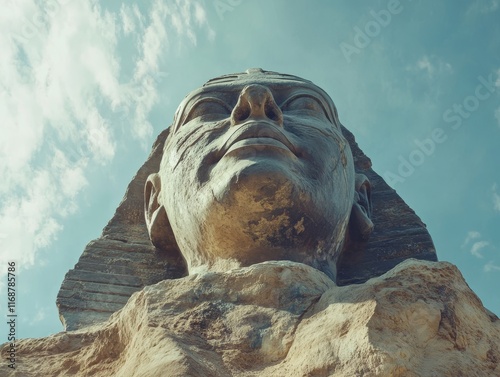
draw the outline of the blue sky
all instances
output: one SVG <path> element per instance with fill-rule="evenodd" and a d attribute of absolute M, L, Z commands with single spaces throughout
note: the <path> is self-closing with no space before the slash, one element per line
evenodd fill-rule
<path fill-rule="evenodd" d="M 0 15 L 0 175 L 0 296 L 5 298 L 7 260 L 18 263 L 18 336 L 39 338 L 62 330 L 54 301 L 65 273 L 75 265 L 87 242 L 98 237 L 122 198 L 127 184 L 145 159 L 157 134 L 171 123 L 176 106 L 187 93 L 212 77 L 256 67 L 297 75 L 311 80 L 326 90 L 336 103 L 342 123 L 354 133 L 360 146 L 372 160 L 374 169 L 391 184 L 427 225 L 436 246 L 439 259 L 456 264 L 486 307 L 500 316 L 500 301 L 497 290 L 500 283 L 500 155 L 500 0 L 466 1 L 395 0 L 367 1 L 275 1 L 253 0 L 187 1 L 10 0 Z"/>

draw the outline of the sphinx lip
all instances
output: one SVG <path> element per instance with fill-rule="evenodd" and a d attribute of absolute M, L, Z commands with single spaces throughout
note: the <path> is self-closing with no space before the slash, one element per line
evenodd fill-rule
<path fill-rule="evenodd" d="M 234 132 L 227 138 L 218 154 L 219 159 L 223 157 L 234 144 L 240 141 L 248 139 L 273 139 L 284 145 L 288 149 L 296 156 L 298 156 L 298 152 L 296 147 L 276 125 L 266 121 L 250 121 L 236 127 Z"/>

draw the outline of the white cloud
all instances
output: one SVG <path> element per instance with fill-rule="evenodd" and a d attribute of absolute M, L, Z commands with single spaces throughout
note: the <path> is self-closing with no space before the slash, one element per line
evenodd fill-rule
<path fill-rule="evenodd" d="M 471 241 L 475 239 L 477 239 L 481 237 L 481 235 L 479 232 L 475 231 L 469 231 L 462 245 L 462 247 L 464 247 Z"/>
<path fill-rule="evenodd" d="M 424 55 L 412 66 L 410 66 L 406 69 L 409 71 L 419 73 L 423 73 L 426 77 L 430 78 L 434 78 L 438 74 L 448 74 L 453 72 L 453 69 L 450 63 L 448 63 L 437 57 L 433 56 Z"/>
<path fill-rule="evenodd" d="M 41 307 L 37 304 L 32 314 L 31 312 L 29 316 L 23 316 L 21 320 L 24 326 L 34 326 L 38 324 L 46 318 L 48 310 L 49 312 L 50 310 L 46 307 Z"/>
<path fill-rule="evenodd" d="M 494 12 L 499 9 L 500 9 L 500 0 L 475 0 L 471 5 L 466 13 L 471 14 L 485 14 Z"/>
<path fill-rule="evenodd" d="M 133 80 L 128 92 L 128 101 L 135 105 L 128 106 L 133 115 L 133 129 L 136 135 L 142 140 L 149 138 L 152 132 L 152 127 L 147 119 L 147 115 L 158 100 L 156 85 L 166 74 L 158 70 L 165 55 L 165 46 L 170 46 L 171 40 L 182 41 L 188 39 L 192 45 L 196 45 L 197 41 L 193 20 L 197 27 L 205 29 L 209 39 L 215 34 L 208 24 L 204 9 L 198 2 L 190 1 L 179 2 L 156 0 L 151 9 L 149 16 L 151 22 L 146 28 L 142 27 L 142 36 L 140 42 L 140 56 L 136 63 L 133 75 Z M 172 31 L 166 29 L 169 25 L 173 27 Z M 175 32 L 175 36 L 169 35 Z"/>
<path fill-rule="evenodd" d="M 490 245 L 490 243 L 486 241 L 480 240 L 481 236 L 480 232 L 474 231 L 469 231 L 462 245 L 462 248 L 464 248 L 472 242 L 472 245 L 470 249 L 470 253 L 476 257 L 479 258 L 483 258 L 483 256 L 480 252 L 482 249 Z"/>
<path fill-rule="evenodd" d="M 480 233 L 476 231 L 469 231 L 463 243 L 462 244 L 462 248 L 464 248 L 471 244 L 470 251 L 470 253 L 474 256 L 478 258 L 483 258 L 483 256 L 481 252 L 480 251 L 485 248 L 489 246 L 490 246 L 490 242 L 482 240 L 480 239 L 482 238 Z"/>
<path fill-rule="evenodd" d="M 497 121 L 499 128 L 500 126 L 500 107 L 496 109 L 494 115 Z M 497 77 L 495 84 L 496 87 L 499 88 L 500 88 L 500 68 L 496 71 Z"/>
<path fill-rule="evenodd" d="M 476 257 L 479 258 L 483 258 L 483 256 L 480 252 L 480 250 L 490 245 L 490 243 L 486 241 L 478 241 L 473 244 L 470 250 L 470 253 Z"/>
<path fill-rule="evenodd" d="M 30 324 L 31 325 L 35 325 L 35 324 L 40 322 L 45 319 L 46 315 L 46 311 L 43 307 L 36 312 L 35 316 L 31 319 Z"/>
<path fill-rule="evenodd" d="M 494 184 L 492 188 L 492 192 L 493 208 L 496 211 L 500 212 L 500 195 L 497 191 L 497 184 Z"/>
<path fill-rule="evenodd" d="M 426 56 L 425 56 L 419 60 L 416 65 L 419 70 L 426 70 L 429 75 L 433 75 L 435 68 L 430 62 L 428 57 Z"/>
<path fill-rule="evenodd" d="M 483 266 L 485 272 L 500 271 L 500 266 L 495 265 L 493 262 L 494 261 L 489 261 L 488 263 Z"/>
<path fill-rule="evenodd" d="M 128 6 L 122 3 L 120 11 L 120 15 L 122 22 L 122 26 L 124 34 L 128 35 L 132 33 L 136 30 L 136 22 L 142 18 L 139 10 L 136 3 L 131 6 Z"/>
<path fill-rule="evenodd" d="M 112 134 L 108 121 L 101 116 L 95 107 L 89 113 L 87 119 L 87 126 L 82 136 L 96 160 L 101 163 L 104 163 L 110 160 L 114 157 L 115 149 L 115 142 L 113 141 Z"/>
<path fill-rule="evenodd" d="M 493 205 L 495 210 L 500 212 L 500 195 L 498 193 L 494 192 L 493 195 Z"/>
<path fill-rule="evenodd" d="M 73 199 L 78 195 L 79 191 L 87 185 L 87 181 L 84 174 L 85 163 L 81 161 L 79 165 L 73 164 L 69 161 L 64 153 L 59 150 L 55 150 L 54 156 L 50 165 L 50 171 L 53 177 L 51 181 L 57 185 L 58 189 L 66 199 Z M 60 214 L 65 215 L 70 213 L 73 211 L 66 212 L 64 208 L 60 208 Z"/>
<path fill-rule="evenodd" d="M 94 133 L 99 127 L 94 120 L 99 102 L 107 103 L 111 107 L 120 100 L 120 88 L 118 82 L 119 66 L 113 54 L 116 44 L 113 18 L 92 2 L 65 2 L 65 6 L 53 1 L 47 8 L 41 7 L 39 2 L 25 1 L 11 5 L 12 11 L 9 21 L 2 19 L 0 25 L 2 44 L 6 59 L 2 59 L 2 75 L 0 79 L 0 86 L 6 89 L 0 93 L 0 121 L 3 136 L 0 142 L 0 171 L 3 177 L 0 188 L 3 200 L 0 204 L 0 228 L 6 232 L 0 261 L 15 258 L 21 266 L 28 267 L 34 264 L 36 251 L 49 245 L 56 237 L 62 226 L 60 219 L 77 210 L 74 198 L 87 183 L 84 172 L 89 158 L 99 159 L 112 158 L 114 151 L 109 135 L 101 125 L 101 131 L 107 144 L 106 154 L 93 145 L 93 140 L 85 139 L 82 135 Z M 81 144 L 89 145 L 87 156 L 75 154 L 70 162 L 68 151 Z"/>
<path fill-rule="evenodd" d="M 174 34 L 172 41 L 181 46 L 196 44 L 196 34 L 201 28 L 212 34 L 203 7 L 196 1 L 177 2 L 156 0 L 147 12 L 142 14 L 137 4 L 124 5 L 115 13 L 102 9 L 98 0 L 75 1 L 71 0 L 56 0 L 49 2 L 27 0 L 11 3 L 0 15 L 0 44 L 3 48 L 0 63 L 0 133 L 0 227 L 3 239 L 0 254 L 0 265 L 14 257 L 24 269 L 34 264 L 38 250 L 50 245 L 63 227 L 63 218 L 78 210 L 77 196 L 88 184 L 86 175 L 89 168 L 109 163 L 114 157 L 117 137 L 137 138 L 143 145 L 149 145 L 152 129 L 147 118 L 153 106 L 158 101 L 157 80 L 162 77 L 161 70 L 169 43 L 169 35 Z M 123 43 L 131 45 L 135 53 L 120 57 L 119 44 L 122 38 L 130 38 Z M 124 72 L 124 66 L 132 66 L 132 72 Z M 128 58 L 132 64 L 121 64 Z"/>

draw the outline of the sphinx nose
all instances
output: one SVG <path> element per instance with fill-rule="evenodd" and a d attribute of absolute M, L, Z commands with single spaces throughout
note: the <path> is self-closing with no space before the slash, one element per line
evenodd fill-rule
<path fill-rule="evenodd" d="M 283 114 L 278 105 L 277 105 L 271 92 L 267 87 L 256 84 L 252 84 L 244 87 L 240 94 L 238 101 L 231 114 L 231 125 L 237 125 L 249 120 L 263 120 L 270 121 L 283 128 Z"/>

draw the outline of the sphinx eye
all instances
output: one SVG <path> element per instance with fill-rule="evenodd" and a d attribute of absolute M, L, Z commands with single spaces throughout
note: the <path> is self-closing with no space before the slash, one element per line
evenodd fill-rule
<path fill-rule="evenodd" d="M 323 105 L 315 97 L 304 95 L 300 95 L 302 96 L 297 96 L 290 99 L 285 102 L 282 106 L 282 110 L 291 112 L 298 111 L 305 111 L 309 113 L 315 113 L 315 114 L 327 116 L 326 112 Z"/>
<path fill-rule="evenodd" d="M 186 123 L 196 118 L 203 117 L 203 120 L 206 121 L 218 120 L 226 117 L 230 115 L 231 111 L 228 105 L 217 99 L 203 99 L 205 100 L 198 101 L 190 110 L 183 123 Z"/>

